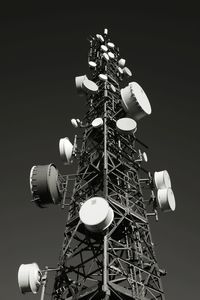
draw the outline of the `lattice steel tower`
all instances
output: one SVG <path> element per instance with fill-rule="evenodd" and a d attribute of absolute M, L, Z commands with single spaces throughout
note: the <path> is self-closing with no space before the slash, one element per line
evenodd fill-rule
<path fill-rule="evenodd" d="M 67 211 L 67 220 L 62 248 L 56 273 L 52 296 L 53 300 L 98 299 L 138 299 L 142 300 L 153 299 L 165 299 L 161 282 L 161 276 L 165 275 L 165 271 L 159 268 L 155 254 L 148 220 L 148 216 L 154 216 L 158 219 L 157 207 L 164 211 L 173 211 L 175 207 L 175 201 L 171 187 L 170 177 L 167 171 L 155 172 L 153 176 L 145 167 L 147 156 L 144 150 L 148 147 L 136 137 L 137 123 L 141 118 L 151 114 L 151 107 L 146 95 L 140 86 L 135 81 L 123 83 L 132 76 L 131 71 L 127 68 L 125 59 L 121 58 L 119 49 L 110 39 L 106 28 L 103 35 L 98 34 L 89 38 L 90 46 L 88 57 L 90 75 L 77 76 L 75 80 L 77 90 L 79 95 L 85 97 L 87 105 L 87 112 L 82 120 L 72 118 L 71 122 L 80 134 L 75 136 L 73 144 L 66 137 L 61 139 L 59 143 L 60 154 L 65 164 L 70 164 L 76 158 L 78 162 L 77 175 L 60 175 L 55 165 L 34 166 L 31 170 L 30 179 L 31 190 L 34 202 L 41 207 L 45 206 L 51 203 L 58 204 Z M 18 279 L 20 288 L 23 293 L 30 291 L 36 293 L 42 284 L 42 290 L 41 299 L 43 299 L 47 273 L 52 270 L 41 271 L 36 263 L 20 265 Z M 73 191 L 69 197 L 70 182 L 74 182 Z M 123 84 L 124 88 L 119 87 Z"/>

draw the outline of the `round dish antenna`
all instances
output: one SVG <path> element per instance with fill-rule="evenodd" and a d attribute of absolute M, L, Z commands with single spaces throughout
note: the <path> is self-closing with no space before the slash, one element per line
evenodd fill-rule
<path fill-rule="evenodd" d="M 169 174 L 166 170 L 162 170 L 164 171 L 154 172 L 154 181 L 157 188 L 158 189 L 172 188 L 171 187 L 171 182 Z"/>
<path fill-rule="evenodd" d="M 73 127 L 77 128 L 78 127 L 78 123 L 76 119 L 72 118 L 74 119 L 71 119 L 71 123 L 73 126 Z"/>
<path fill-rule="evenodd" d="M 118 70 L 121 75 L 123 75 L 123 69 L 120 67 L 118 67 Z"/>
<path fill-rule="evenodd" d="M 148 157 L 145 151 L 144 153 L 143 151 L 142 155 L 142 159 L 144 162 L 148 162 Z"/>
<path fill-rule="evenodd" d="M 73 145 L 70 141 L 69 138 L 65 137 L 66 138 L 61 138 L 59 141 L 59 148 L 60 156 L 65 165 L 69 164 L 73 161 L 71 161 L 73 150 Z"/>
<path fill-rule="evenodd" d="M 108 29 L 106 27 L 104 30 L 104 35 L 108 35 Z"/>
<path fill-rule="evenodd" d="M 114 217 L 114 213 L 112 209 L 104 198 L 98 197 L 94 197 L 84 202 L 80 209 L 79 213 L 80 219 L 88 230 L 92 232 L 101 232 L 108 228 L 112 222 Z"/>
<path fill-rule="evenodd" d="M 118 62 L 119 67 L 124 68 L 125 64 L 126 64 L 126 60 L 123 58 L 121 58 Z"/>
<path fill-rule="evenodd" d="M 21 293 L 26 294 L 24 293 L 31 292 L 34 294 L 36 294 L 41 286 L 42 274 L 37 263 L 32 263 L 30 264 L 24 264 L 20 265 L 18 272 L 18 283 Z"/>
<path fill-rule="evenodd" d="M 127 77 L 131 77 L 132 76 L 132 72 L 131 71 L 128 67 L 124 67 L 123 70 L 123 74 L 127 76 Z"/>
<path fill-rule="evenodd" d="M 113 59 L 115 58 L 115 56 L 113 52 L 108 52 L 109 57 Z"/>
<path fill-rule="evenodd" d="M 123 89 L 121 89 L 121 102 L 123 107 L 125 111 L 129 114 L 136 120 L 138 120 L 142 118 L 147 115 L 151 115 L 151 106 L 149 101 L 145 93 L 138 83 L 134 82 L 130 82 L 128 86 Z"/>
<path fill-rule="evenodd" d="M 114 43 L 110 42 L 109 43 L 108 41 L 107 46 L 112 49 L 115 47 Z"/>
<path fill-rule="evenodd" d="M 101 45 L 101 50 L 105 52 L 107 52 L 108 51 L 108 47 L 105 45 Z"/>
<path fill-rule="evenodd" d="M 103 54 L 103 58 L 107 61 L 109 61 L 109 55 L 108 54 L 104 52 Z"/>
<path fill-rule="evenodd" d="M 76 84 L 77 91 L 80 96 L 82 96 L 88 93 L 88 94 L 92 94 L 97 92 L 98 91 L 98 87 L 95 82 L 92 81 L 88 79 L 86 75 L 82 75 L 84 76 L 79 76 L 75 77 L 75 86 Z"/>
<path fill-rule="evenodd" d="M 103 119 L 101 118 L 97 118 L 93 120 L 91 124 L 93 126 L 91 127 L 97 128 L 102 126 L 103 124 Z"/>
<path fill-rule="evenodd" d="M 109 80 L 108 79 L 108 78 L 107 74 L 99 74 L 98 76 L 100 80 L 105 81 Z"/>
<path fill-rule="evenodd" d="M 104 42 L 104 39 L 102 35 L 98 34 L 96 34 L 96 38 L 101 42 Z"/>
<path fill-rule="evenodd" d="M 116 92 L 116 89 L 114 85 L 112 84 L 110 84 L 110 87 L 113 92 Z"/>
<path fill-rule="evenodd" d="M 130 118 L 126 117 L 127 118 L 122 118 L 118 120 L 117 119 L 116 126 L 117 128 L 120 133 L 128 134 L 135 133 L 137 129 L 137 125 L 136 121 Z"/>
<path fill-rule="evenodd" d="M 97 62 L 91 61 L 88 62 L 89 66 L 89 67 L 94 68 L 96 68 L 97 64 L 95 63 Z"/>
<path fill-rule="evenodd" d="M 157 199 L 159 206 L 161 210 L 161 211 L 166 212 L 174 211 L 176 207 L 176 204 L 174 194 L 171 188 L 166 188 L 164 189 L 158 189 L 157 194 Z"/>
<path fill-rule="evenodd" d="M 53 163 L 48 165 L 42 165 L 34 166 L 31 168 L 30 175 L 30 189 L 32 194 L 33 200 L 38 207 L 45 207 L 46 205 L 53 204 L 59 204 L 61 201 L 62 195 L 60 189 L 60 183 L 58 179 L 58 171 Z"/>

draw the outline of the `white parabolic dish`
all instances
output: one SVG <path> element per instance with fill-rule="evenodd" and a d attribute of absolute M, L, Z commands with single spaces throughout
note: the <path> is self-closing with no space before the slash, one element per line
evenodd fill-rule
<path fill-rule="evenodd" d="M 98 87 L 95 82 L 92 81 L 87 79 L 87 78 L 82 82 L 82 86 L 83 90 L 87 93 L 91 93 L 89 94 L 96 93 L 98 91 Z"/>
<path fill-rule="evenodd" d="M 115 56 L 113 52 L 108 52 L 109 57 L 113 59 L 115 58 Z"/>
<path fill-rule="evenodd" d="M 157 194 L 158 203 L 162 211 L 165 212 L 174 211 L 176 207 L 176 204 L 174 194 L 171 188 L 167 188 L 165 189 L 158 189 Z"/>
<path fill-rule="evenodd" d="M 171 182 L 169 174 L 166 170 L 162 170 L 164 171 L 155 172 L 154 175 L 154 179 L 157 189 L 160 189 L 171 188 Z"/>
<path fill-rule="evenodd" d="M 18 274 L 18 284 L 20 289 L 22 293 L 31 292 L 35 294 L 37 293 L 41 284 L 41 272 L 37 264 L 36 263 L 33 263 L 29 264 L 23 264 L 19 267 Z"/>
<path fill-rule="evenodd" d="M 84 202 L 80 209 L 79 214 L 81 220 L 88 230 L 94 232 L 100 232 L 104 230 L 108 227 L 109 227 L 113 220 L 114 214 L 113 210 L 112 209 L 104 198 L 100 197 L 93 197 Z"/>
<path fill-rule="evenodd" d="M 83 81 L 87 79 L 87 76 L 85 75 L 81 75 L 83 76 L 76 76 L 75 79 L 75 83 L 77 90 L 78 94 L 81 96 L 85 95 L 84 94 L 82 87 L 82 85 Z"/>
<path fill-rule="evenodd" d="M 103 119 L 101 118 L 96 118 L 92 121 L 91 125 L 92 123 L 92 127 L 97 128 L 103 125 Z"/>
<path fill-rule="evenodd" d="M 107 45 L 108 47 L 113 48 L 115 47 L 114 43 L 110 42 L 108 42 Z"/>
<path fill-rule="evenodd" d="M 73 126 L 73 127 L 77 128 L 78 127 L 78 123 L 76 119 L 72 118 L 74 119 L 71 119 L 71 123 Z"/>
<path fill-rule="evenodd" d="M 97 66 L 96 62 L 92 61 L 89 61 L 88 63 L 90 67 L 95 68 Z"/>
<path fill-rule="evenodd" d="M 117 120 L 116 124 L 118 131 L 119 131 L 126 134 L 127 132 L 127 134 L 134 133 L 137 129 L 137 125 L 136 121 L 130 118 L 120 118 L 122 119 Z"/>
<path fill-rule="evenodd" d="M 135 82 L 131 82 L 128 86 L 123 89 L 121 89 L 122 105 L 125 111 L 129 114 L 136 120 L 138 120 L 142 118 L 147 115 L 150 115 L 152 110 L 151 111 L 151 106 L 149 101 L 145 93 L 139 84 Z"/>
<path fill-rule="evenodd" d="M 98 76 L 100 80 L 104 81 L 108 80 L 108 78 L 107 74 L 99 74 Z"/>
<path fill-rule="evenodd" d="M 122 68 L 125 66 L 126 62 L 127 61 L 123 58 L 122 58 L 118 61 L 118 65 Z"/>
<path fill-rule="evenodd" d="M 69 139 L 66 136 L 65 138 L 61 138 L 59 142 L 59 150 L 61 158 L 65 164 L 69 164 L 71 161 L 72 154 L 73 148 L 73 146 Z"/>

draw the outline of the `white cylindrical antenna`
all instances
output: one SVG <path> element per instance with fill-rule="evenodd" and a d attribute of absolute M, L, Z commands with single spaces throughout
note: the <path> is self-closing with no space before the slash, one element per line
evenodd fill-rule
<path fill-rule="evenodd" d="M 98 34 L 96 34 L 96 38 L 101 42 L 104 42 L 104 39 L 102 35 Z"/>
<path fill-rule="evenodd" d="M 138 120 L 142 118 L 147 115 L 150 115 L 152 110 L 151 111 L 151 106 L 149 101 L 145 93 L 139 84 L 135 82 L 131 82 L 128 86 L 122 89 L 121 90 L 121 102 L 123 107 L 125 111 L 129 114 L 136 120 Z"/>
<path fill-rule="evenodd" d="M 59 187 L 58 172 L 54 164 L 50 164 L 48 165 L 38 165 L 31 168 L 30 175 L 30 183 L 31 193 L 33 198 L 33 202 L 40 207 L 45 207 L 46 205 L 53 204 L 58 204 L 61 202 L 62 194 L 58 187 Z"/>
<path fill-rule="evenodd" d="M 89 67 L 94 68 L 92 69 L 96 68 L 97 64 L 95 63 L 97 62 L 91 61 L 88 62 L 89 66 Z"/>
<path fill-rule="evenodd" d="M 113 52 L 108 52 L 109 57 L 113 59 L 115 58 L 115 56 Z"/>
<path fill-rule="evenodd" d="M 73 119 L 75 118 L 71 119 L 71 123 L 73 126 L 73 127 L 77 128 L 78 126 L 78 124 L 77 119 Z"/>
<path fill-rule="evenodd" d="M 102 126 L 103 124 L 103 119 L 101 118 L 95 118 L 92 122 L 92 124 L 91 122 L 92 127 L 97 128 Z"/>
<path fill-rule="evenodd" d="M 114 49 L 115 46 L 114 43 L 110 42 L 108 42 L 107 45 L 109 48 Z"/>
<path fill-rule="evenodd" d="M 112 84 L 110 84 L 111 91 L 112 90 L 115 94 L 116 90 L 116 89 L 114 85 Z"/>
<path fill-rule="evenodd" d="M 33 263 L 29 264 L 24 264 L 20 265 L 18 272 L 18 283 L 21 293 L 24 294 L 28 292 L 33 292 L 31 293 L 36 294 L 38 291 L 41 285 L 41 283 L 42 275 L 38 265 L 36 264 L 38 263 Z"/>
<path fill-rule="evenodd" d="M 171 188 L 168 188 L 164 189 L 158 189 L 157 194 L 157 198 L 160 209 L 164 212 L 167 212 L 174 211 L 176 207 L 176 204 L 174 194 Z"/>
<path fill-rule="evenodd" d="M 85 92 L 89 94 L 93 94 L 98 92 L 98 87 L 96 83 L 90 80 L 86 79 L 82 82 L 82 88 Z"/>
<path fill-rule="evenodd" d="M 154 172 L 154 181 L 157 188 L 158 189 L 162 189 L 171 188 L 171 182 L 169 174 L 167 171 L 168 170 L 162 170 L 164 171 Z"/>
<path fill-rule="evenodd" d="M 73 161 L 71 161 L 72 156 L 73 146 L 69 139 L 70 138 L 64 137 L 66 138 L 61 138 L 59 141 L 59 148 L 60 156 L 65 165 L 69 164 Z"/>
<path fill-rule="evenodd" d="M 143 151 L 142 155 L 142 159 L 144 162 L 148 162 L 148 157 L 145 151 L 144 153 Z"/>
<path fill-rule="evenodd" d="M 97 92 L 98 91 L 98 87 L 95 82 L 92 81 L 88 79 L 86 75 L 81 75 L 83 76 L 76 76 L 75 78 L 75 82 L 78 94 L 81 96 L 85 95 L 86 93 L 91 94 L 93 94 Z"/>
<path fill-rule="evenodd" d="M 106 27 L 104 30 L 104 35 L 108 35 L 108 29 Z"/>
<path fill-rule="evenodd" d="M 108 51 L 108 47 L 105 45 L 101 45 L 101 50 L 105 52 L 107 52 Z"/>
<path fill-rule="evenodd" d="M 101 232 L 108 228 L 112 222 L 114 217 L 114 213 L 112 209 L 104 198 L 98 197 L 94 197 L 85 201 L 81 207 L 79 213 L 80 219 L 88 230 L 92 232 Z"/>
<path fill-rule="evenodd" d="M 121 58 L 118 62 L 119 67 L 124 68 L 126 63 L 126 60 L 123 58 Z"/>
<path fill-rule="evenodd" d="M 129 118 L 125 117 L 127 118 L 122 118 L 118 120 L 117 119 L 116 126 L 117 128 L 120 133 L 127 134 L 135 133 L 137 129 L 137 125 L 136 121 L 130 118 Z"/>
<path fill-rule="evenodd" d="M 121 75 L 124 73 L 122 68 L 120 67 L 118 67 L 118 70 Z"/>
<path fill-rule="evenodd" d="M 107 61 L 109 61 L 109 59 L 110 59 L 108 54 L 104 52 L 103 54 L 103 58 Z"/>
<path fill-rule="evenodd" d="M 76 76 L 75 79 L 75 83 L 77 91 L 80 96 L 83 96 L 85 94 L 82 87 L 82 84 L 85 79 L 87 79 L 87 76 L 85 75 L 81 75 L 83 76 Z"/>
<path fill-rule="evenodd" d="M 124 67 L 123 70 L 124 75 L 128 76 L 126 77 L 131 77 L 132 76 L 132 72 L 131 71 L 128 67 Z"/>
<path fill-rule="evenodd" d="M 108 78 L 107 74 L 99 74 L 98 76 L 100 80 L 105 81 L 109 80 L 108 79 Z"/>

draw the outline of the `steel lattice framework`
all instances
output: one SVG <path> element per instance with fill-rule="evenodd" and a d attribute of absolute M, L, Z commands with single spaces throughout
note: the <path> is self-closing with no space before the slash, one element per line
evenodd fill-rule
<path fill-rule="evenodd" d="M 118 64 L 120 57 L 119 49 L 115 46 L 113 50 L 114 58 L 106 61 L 102 56 L 100 40 L 95 36 L 89 38 L 90 44 L 88 61 L 98 61 L 96 68 L 91 69 L 91 80 L 96 83 L 99 88 L 97 93 L 86 95 L 87 111 L 82 121 L 82 128 L 83 134 L 81 138 L 77 139 L 76 156 L 78 160 L 78 169 L 76 175 L 62 176 L 64 192 L 63 203 L 68 203 L 68 212 L 63 244 L 59 261 L 59 269 L 56 274 L 52 298 L 56 300 L 93 299 L 117 299 L 146 299 L 165 299 L 161 282 L 163 271 L 159 269 L 154 250 L 148 219 L 149 215 L 157 215 L 153 181 L 150 172 L 145 169 L 140 157 L 141 149 L 148 148 L 133 134 L 124 135 L 116 129 L 116 122 L 119 118 L 123 118 L 126 114 L 121 104 L 120 84 L 124 77 L 119 71 Z M 103 233 L 95 233 L 89 232 L 79 218 L 79 211 L 82 204 L 88 199 L 95 196 L 100 196 L 107 200 L 114 213 L 114 219 L 111 225 Z M 96 129 L 90 125 L 94 119 L 99 117 L 103 119 L 103 125 Z M 75 181 L 72 194 L 68 201 L 67 196 L 68 185 L 71 179 Z M 104 81 L 99 78 L 99 74 L 107 74 L 108 80 Z M 109 36 L 104 33 L 103 38 L 107 44 L 110 40 Z"/>

